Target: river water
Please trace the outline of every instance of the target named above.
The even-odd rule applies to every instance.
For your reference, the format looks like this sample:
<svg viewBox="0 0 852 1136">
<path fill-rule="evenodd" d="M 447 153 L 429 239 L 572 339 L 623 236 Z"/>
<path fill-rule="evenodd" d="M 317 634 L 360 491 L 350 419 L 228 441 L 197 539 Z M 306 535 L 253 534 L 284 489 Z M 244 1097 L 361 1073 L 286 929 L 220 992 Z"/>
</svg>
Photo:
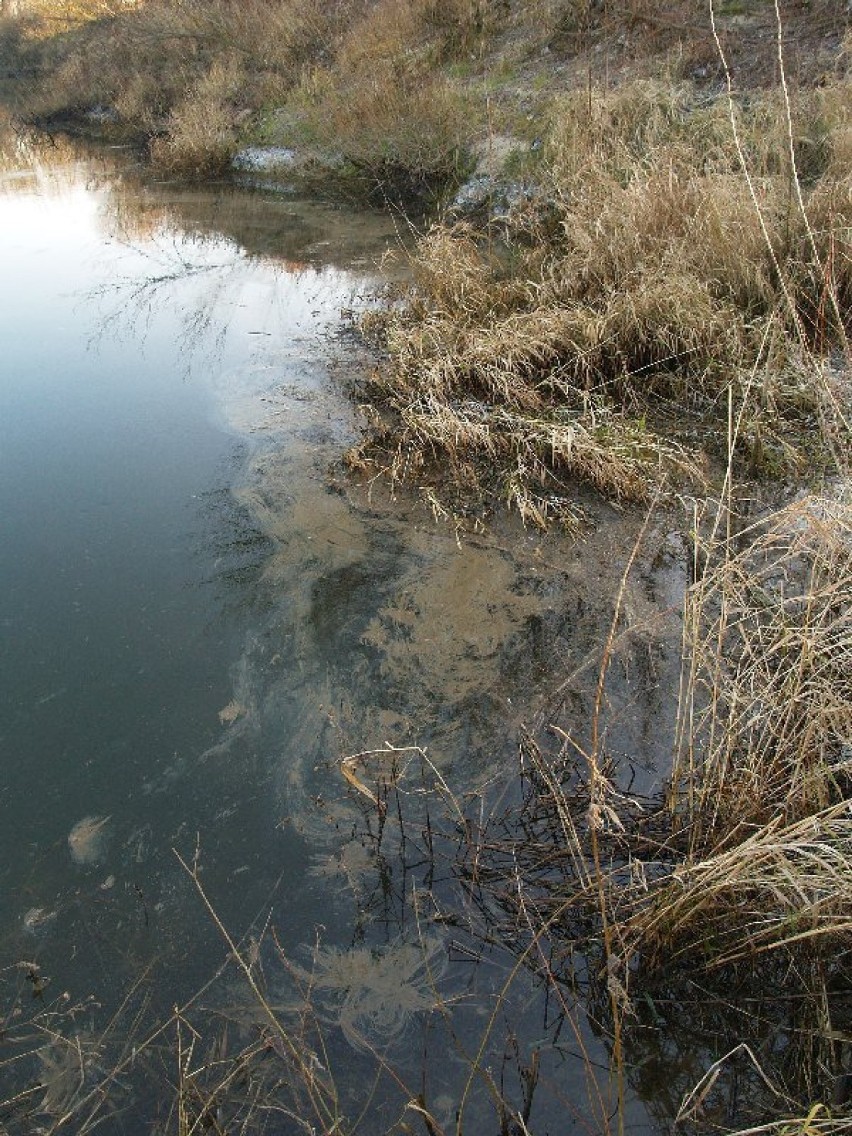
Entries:
<svg viewBox="0 0 852 1136">
<path fill-rule="evenodd" d="M 392 808 L 423 834 L 431 792 L 463 809 L 476 790 L 512 784 L 519 728 L 551 688 L 554 671 L 578 673 L 605 611 L 596 602 L 626 554 L 618 516 L 600 526 L 595 561 L 578 546 L 532 537 L 506 520 L 499 532 L 463 540 L 420 505 L 344 474 L 340 458 L 359 427 L 344 381 L 362 362 L 341 327 L 341 311 L 361 306 L 379 280 L 378 259 L 401 244 L 393 221 L 224 185 L 197 190 L 144 179 L 124 152 L 84 154 L 65 143 L 10 137 L 3 142 L 0 195 L 0 926 L 3 1027 L 13 1032 L 0 1068 L 0 1131 L 149 1132 L 218 1131 L 230 1114 L 234 1131 L 299 1131 L 301 1120 L 287 1119 L 277 1095 L 288 1060 L 224 938 L 231 935 L 265 996 L 341 1099 L 349 1121 L 363 1107 L 367 1132 L 393 1127 L 419 1092 L 438 1125 L 452 1129 L 460 1106 L 471 1118 L 467 1131 L 499 1130 L 488 1085 L 470 1074 L 480 1047 L 501 1090 L 517 1096 L 530 1053 L 552 1034 L 535 980 L 517 972 L 511 951 L 485 958 L 482 943 L 420 897 L 423 878 L 399 872 L 399 843 L 377 819 L 373 797 L 392 766 L 409 778 Z M 549 1050 L 549 1090 L 535 1098 L 545 1123 L 588 1128 L 590 1066 L 608 1057 L 587 1021 L 566 1047 Z M 620 738 L 653 770 L 657 693 Z M 221 1068 L 245 1047 L 254 1048 L 238 1091 Z M 628 1113 L 641 1129 L 645 1114 L 637 1100 Z M 308 987 L 316 1020 L 305 1025 Z M 384 1060 L 398 1078 L 377 1075 Z"/>
</svg>

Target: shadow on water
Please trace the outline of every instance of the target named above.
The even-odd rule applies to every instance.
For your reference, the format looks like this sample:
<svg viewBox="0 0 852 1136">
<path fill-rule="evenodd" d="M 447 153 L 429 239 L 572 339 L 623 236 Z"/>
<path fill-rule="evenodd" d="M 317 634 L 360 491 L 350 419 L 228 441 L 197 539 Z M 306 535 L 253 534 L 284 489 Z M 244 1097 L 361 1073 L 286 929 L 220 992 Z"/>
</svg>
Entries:
<svg viewBox="0 0 852 1136">
<path fill-rule="evenodd" d="M 16 553 L 0 563 L 34 613 L 67 587 L 61 560 L 92 619 L 83 632 L 65 611 L 47 621 L 44 641 L 12 604 L 3 614 L 13 631 L 3 665 L 18 676 L 8 720 L 0 728 L 7 837 L 2 903 L 3 998 L 0 1127 L 10 1133 L 57 1130 L 126 1132 L 291 1131 L 344 1128 L 452 1131 L 461 1108 L 466 1132 L 595 1129 L 608 1109 L 594 1082 L 610 1056 L 593 1014 L 552 1005 L 536 969 L 528 966 L 458 859 L 474 817 L 518 806 L 517 759 L 522 726 L 553 722 L 583 733 L 595 698 L 597 655 L 639 521 L 599 507 L 597 528 L 583 543 L 525 533 L 510 517 L 461 542 L 419 505 L 343 477 L 340 455 L 357 434 L 358 417 L 334 378 L 365 365 L 353 346 L 333 335 L 341 309 L 356 306 L 378 279 L 371 266 L 399 239 L 389 221 L 222 187 L 199 189 L 147 182 L 125 159 L 22 139 L 3 145 L 0 213 L 19 200 L 85 228 L 85 242 L 62 263 L 53 338 L 64 362 L 22 350 L 13 365 L 79 369 L 75 387 L 48 386 L 64 413 L 29 415 L 40 386 L 9 384 L 24 425 L 8 430 L 14 452 L 67 447 L 69 464 L 49 463 L 42 492 L 60 494 L 69 523 L 47 522 L 37 542 L 21 519 Z M 658 783 L 679 663 L 679 621 L 658 619 L 660 588 L 678 603 L 686 552 L 661 522 L 623 606 L 625 626 L 607 689 L 617 727 L 611 740 L 638 787 Z M 67 502 L 62 489 L 92 457 L 76 403 L 118 439 Z M 19 510 L 34 517 L 39 473 L 20 458 Z M 52 249 L 42 227 L 18 263 L 35 267 Z M 61 655 L 47 688 L 22 660 Z M 638 1095 L 627 1110 L 633 1129 L 652 1126 Z M 95 508 L 101 535 L 80 533 Z"/>
</svg>

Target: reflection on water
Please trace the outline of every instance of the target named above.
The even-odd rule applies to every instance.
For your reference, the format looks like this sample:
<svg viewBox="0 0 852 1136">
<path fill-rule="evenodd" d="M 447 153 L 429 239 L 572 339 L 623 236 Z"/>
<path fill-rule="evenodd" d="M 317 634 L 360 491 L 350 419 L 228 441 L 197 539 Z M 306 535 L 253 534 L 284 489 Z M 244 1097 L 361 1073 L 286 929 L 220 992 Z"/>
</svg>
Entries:
<svg viewBox="0 0 852 1136">
<path fill-rule="evenodd" d="M 358 423 L 330 374 L 359 364 L 330 332 L 373 283 L 368 266 L 398 240 L 389 222 L 220 187 L 202 190 L 146 182 L 124 157 L 80 154 L 65 144 L 5 139 L 0 152 L 0 320 L 5 348 L 0 383 L 0 656 L 5 690 L 0 727 L 0 948 L 9 984 L 3 1013 L 19 1012 L 29 986 L 41 1002 L 57 993 L 55 1037 L 0 1073 L 5 1101 L 27 1083 L 39 1086 L 0 1121 L 23 1133 L 34 1115 L 53 1117 L 96 1090 L 111 1061 L 125 1071 L 115 1082 L 113 1131 L 150 1132 L 151 1116 L 169 1117 L 159 1048 L 135 1040 L 192 997 L 228 958 L 221 934 L 199 900 L 199 884 L 284 1013 L 296 1013 L 309 987 L 328 1037 L 304 1036 L 319 1084 L 334 1053 L 345 1070 L 339 1092 L 362 1097 L 365 1053 L 400 1045 L 399 1066 L 416 1081 L 424 1052 L 440 1055 L 438 1110 L 448 1123 L 471 1067 L 461 1056 L 448 1057 L 448 1028 L 469 1042 L 487 1026 L 488 998 L 512 964 L 495 958 L 491 977 L 473 978 L 468 953 L 451 963 L 463 935 L 417 905 L 418 888 L 395 868 L 392 842 L 339 773 L 341 757 L 366 750 L 419 746 L 460 803 L 483 784 L 509 782 L 522 715 L 532 715 L 556 664 L 574 676 L 570 694 L 580 703 L 594 694 L 585 656 L 607 617 L 613 578 L 587 566 L 582 548 L 508 530 L 462 543 L 418 508 L 343 479 L 339 460 Z M 256 1004 L 225 981 L 214 999 L 217 1026 L 208 1035 L 212 1067 L 236 1041 L 254 1046 L 251 1068 L 281 1080 L 281 1041 Z M 531 979 L 505 1002 L 513 1037 L 534 1037 L 543 1029 Z M 399 1107 L 388 1088 L 369 1097 L 378 1125 Z M 623 531 L 604 525 L 597 539 L 619 564 Z M 636 752 L 653 761 L 654 736 L 640 712 Z M 168 1051 L 185 1027 L 180 1016 L 156 1044 Z M 555 1078 L 567 1094 L 583 1075 L 571 1069 Z M 416 1021 L 428 1024 L 423 1046 L 409 1044 Z M 409 788 L 414 806 L 425 787 L 414 778 Z M 602 1051 L 589 1030 L 584 1045 Z"/>
</svg>

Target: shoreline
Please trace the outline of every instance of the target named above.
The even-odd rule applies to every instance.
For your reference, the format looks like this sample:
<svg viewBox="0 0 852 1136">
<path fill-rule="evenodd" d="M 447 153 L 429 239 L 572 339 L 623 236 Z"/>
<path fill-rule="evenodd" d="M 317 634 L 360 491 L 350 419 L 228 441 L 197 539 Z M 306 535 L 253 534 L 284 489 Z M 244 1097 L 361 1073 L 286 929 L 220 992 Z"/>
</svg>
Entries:
<svg viewBox="0 0 852 1136">
<path fill-rule="evenodd" d="M 514 56 L 515 103 L 498 82 L 472 122 L 463 113 L 498 57 L 485 24 L 441 26 L 442 57 L 410 51 L 437 43 L 423 14 L 393 29 L 392 70 L 376 74 L 386 106 L 362 101 L 364 79 L 389 52 L 382 22 L 335 31 L 335 67 L 323 62 L 273 110 L 259 106 L 244 133 L 231 119 L 244 93 L 237 67 L 215 59 L 190 91 L 178 92 L 153 152 L 174 174 L 225 168 L 239 143 L 323 150 L 323 115 L 350 147 L 337 172 L 388 201 L 445 197 L 480 176 L 481 197 L 425 234 L 413 259 L 414 287 L 365 321 L 381 357 L 358 391 L 370 408 L 370 430 L 347 458 L 356 480 L 416 487 L 441 530 L 473 545 L 483 522 L 500 528 L 506 507 L 528 525 L 518 549 L 545 546 L 563 524 L 583 533 L 583 500 L 616 519 L 617 546 L 573 564 L 577 624 L 595 625 L 578 658 L 567 640 L 545 662 L 566 676 L 526 730 L 519 709 L 517 807 L 496 817 L 500 840 L 421 763 L 411 783 L 382 750 L 360 750 L 340 763 L 381 840 L 396 825 L 401 872 L 424 824 L 408 811 L 420 775 L 447 843 L 458 842 L 454 899 L 441 894 L 441 919 L 467 918 L 466 897 L 479 888 L 502 944 L 530 968 L 573 1024 L 592 1012 L 611 1056 L 607 1073 L 589 1071 L 605 1132 L 624 1119 L 625 1083 L 644 1080 L 642 1053 L 676 1045 L 693 1058 L 689 1035 L 709 1037 L 720 1058 L 695 1071 L 668 1120 L 770 1126 L 771 1132 L 810 1132 L 809 1112 L 823 1134 L 848 1130 L 847 991 L 852 985 L 852 749 L 852 503 L 849 498 L 851 215 L 847 163 L 852 85 L 841 48 L 844 19 L 829 26 L 829 8 L 789 15 L 803 76 L 792 112 L 776 59 L 772 13 L 747 3 L 747 21 L 728 11 L 718 53 L 707 32 L 681 38 L 677 73 L 662 74 L 660 54 L 630 57 L 618 34 L 635 46 L 663 33 L 649 17 L 606 28 L 586 5 L 587 22 L 552 33 L 539 70 Z M 530 1119 L 538 1056 L 523 1053 L 516 1061 L 527 1088 L 520 1107 L 492 1085 L 504 1132 Z M 645 742 L 671 758 L 656 784 L 634 779 L 630 759 Z M 724 71 L 754 44 L 753 80 L 728 101 Z M 504 54 L 522 25 L 494 9 L 492 30 Z M 661 500 L 656 547 L 645 551 L 641 516 Z M 602 83 L 582 71 L 598 46 L 612 69 Z M 221 133 L 185 133 L 204 104 Z M 488 171 L 498 136 L 518 139 Z M 425 108 L 416 86 L 428 73 L 433 104 Z M 548 86 L 542 100 L 527 102 L 538 75 Z M 660 612 L 673 618 L 661 656 Z M 431 1136 L 439 1130 L 424 1101 L 419 1107 Z M 416 144 L 425 133 L 441 144 L 424 153 Z M 672 501 L 680 511 L 677 525 L 661 519 Z M 755 515 L 753 496 L 776 501 Z M 321 163 L 308 156 L 309 175 L 321 177 Z"/>
</svg>

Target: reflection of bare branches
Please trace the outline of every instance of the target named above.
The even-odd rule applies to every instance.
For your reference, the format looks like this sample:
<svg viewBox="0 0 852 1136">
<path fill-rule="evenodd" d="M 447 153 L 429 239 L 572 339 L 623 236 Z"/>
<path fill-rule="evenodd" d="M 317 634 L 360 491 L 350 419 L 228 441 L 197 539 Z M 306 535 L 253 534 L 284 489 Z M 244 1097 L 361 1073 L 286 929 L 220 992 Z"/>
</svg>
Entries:
<svg viewBox="0 0 852 1136">
<path fill-rule="evenodd" d="M 121 240 L 112 243 L 127 252 L 128 270 L 84 294 L 83 303 L 101 308 L 95 334 L 89 340 L 89 347 L 99 346 L 105 338 L 133 340 L 141 350 L 161 321 L 177 322 L 177 331 L 169 329 L 163 338 L 170 339 L 186 379 L 197 366 L 213 374 L 220 370 L 232 332 L 240 330 L 255 337 L 289 333 L 290 337 L 309 325 L 312 332 L 321 330 L 326 320 L 338 319 L 341 309 L 352 304 L 361 281 L 340 270 L 316 268 L 279 258 L 258 259 L 228 239 L 165 231 L 143 243 Z M 232 364 L 245 373 L 249 354 L 243 342 Z M 246 326 L 245 312 L 249 312 L 253 326 Z"/>
<path fill-rule="evenodd" d="M 0 119 L 0 175 L 6 174 L 10 176 L 0 179 L 3 194 L 14 194 L 30 188 L 33 179 L 55 191 L 69 188 L 79 180 L 79 171 L 74 163 L 75 152 L 71 144 L 63 138 L 46 134 L 37 134 L 33 131 L 12 125 Z"/>
<path fill-rule="evenodd" d="M 194 359 L 203 347 L 203 357 L 211 361 L 221 356 L 227 334 L 228 316 L 234 301 L 229 296 L 238 294 L 235 279 L 247 263 L 240 251 L 228 242 L 182 241 L 173 233 L 143 245 L 121 242 L 130 255 L 152 263 L 152 271 L 146 274 L 134 271 L 91 290 L 83 296 L 86 304 L 110 304 L 103 312 L 89 346 L 97 346 L 107 337 L 120 339 L 132 337 L 142 347 L 157 318 L 176 314 L 181 326 L 176 343 L 186 373 L 190 370 Z M 206 278 L 210 283 L 206 289 L 187 289 L 186 284 Z M 210 251 L 220 252 L 224 248 L 231 252 L 228 258 L 209 259 Z M 202 257 L 192 257 L 192 252 L 200 252 Z"/>
</svg>

